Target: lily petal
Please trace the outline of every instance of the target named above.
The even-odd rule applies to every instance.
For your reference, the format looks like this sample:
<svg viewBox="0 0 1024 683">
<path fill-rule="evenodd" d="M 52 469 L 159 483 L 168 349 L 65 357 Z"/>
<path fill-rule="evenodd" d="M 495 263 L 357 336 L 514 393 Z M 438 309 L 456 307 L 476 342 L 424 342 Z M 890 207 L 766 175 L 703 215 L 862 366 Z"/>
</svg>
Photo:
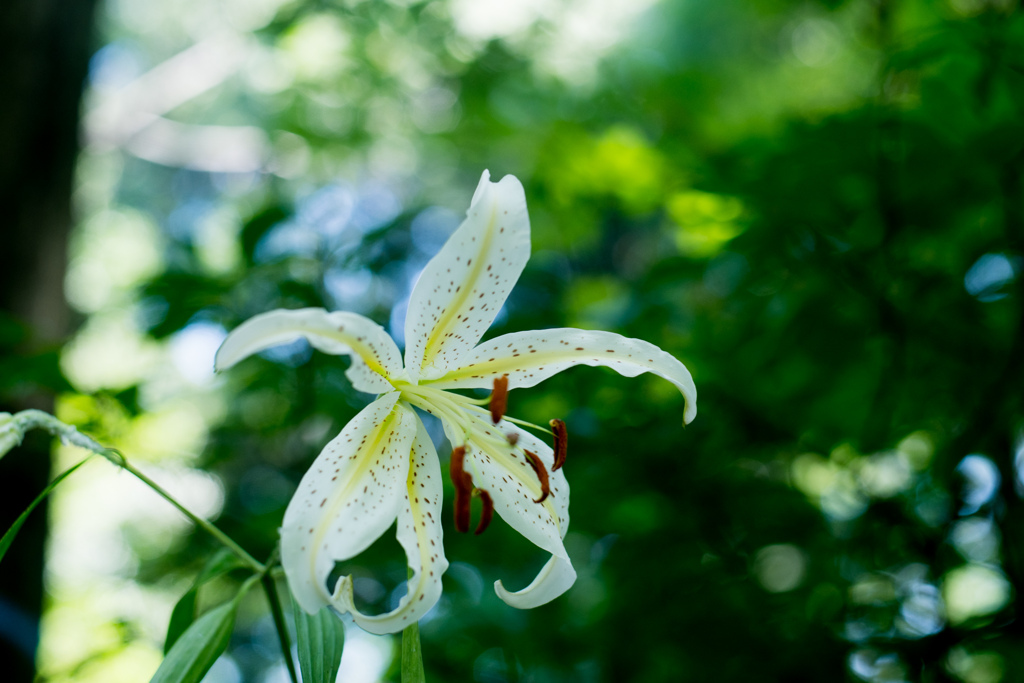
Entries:
<svg viewBox="0 0 1024 683">
<path fill-rule="evenodd" d="M 362 552 L 387 530 L 398 515 L 406 488 L 410 454 L 417 427 L 415 414 L 397 404 L 400 393 L 393 392 L 378 399 L 358 413 L 335 439 L 328 443 L 304 476 L 286 510 L 281 531 L 282 563 L 295 598 L 307 612 L 314 613 L 332 600 L 325 581 L 337 562 L 346 560 Z"/>
<path fill-rule="evenodd" d="M 495 584 L 496 593 L 511 606 L 525 608 L 545 603 L 560 595 L 572 585 L 576 576 L 562 542 L 569 525 L 569 488 L 563 469 L 551 471 L 554 461 L 553 451 L 546 443 L 532 434 L 504 420 L 497 425 L 490 424 L 488 412 L 481 410 L 479 415 L 473 414 L 473 427 L 466 440 L 466 465 L 475 486 L 488 492 L 493 500 L 494 510 L 512 527 L 533 543 L 552 554 L 552 558 L 535 581 L 523 591 L 512 593 L 504 589 L 500 581 Z M 542 490 L 536 474 L 522 453 L 527 450 L 536 454 L 548 472 L 550 495 L 541 503 L 533 502 L 541 497 Z M 463 443 L 462 431 L 442 419 L 449 441 Z M 509 442 L 508 435 L 514 435 L 515 447 Z"/>
<path fill-rule="evenodd" d="M 357 610 L 353 602 L 351 577 L 342 577 L 335 590 L 334 600 L 337 607 L 352 614 L 357 624 L 371 633 L 380 634 L 397 632 L 421 618 L 438 600 L 442 591 L 441 577 L 449 565 L 443 553 L 441 520 L 442 479 L 438 457 L 431 440 L 422 423 L 411 411 L 399 405 L 399 410 L 409 412 L 416 424 L 416 434 L 412 447 L 411 465 L 408 473 L 405 499 L 398 512 L 397 537 L 406 553 L 412 575 L 407 584 L 408 592 L 393 611 L 377 616 L 364 615 Z"/>
<path fill-rule="evenodd" d="M 497 377 L 508 375 L 509 389 L 532 387 L 551 376 L 574 365 L 606 366 L 629 378 L 648 372 L 659 375 L 676 386 L 685 397 L 684 424 L 693 420 L 696 414 L 696 388 L 689 372 L 679 360 L 654 345 L 642 340 L 624 337 L 615 333 L 565 328 L 546 329 L 504 335 L 480 344 L 465 359 L 461 367 L 436 380 L 423 383 L 439 389 L 490 388 Z"/>
<path fill-rule="evenodd" d="M 337 355 L 351 355 L 352 363 L 346 374 L 357 390 L 375 394 L 394 390 L 388 379 L 396 377 L 402 373 L 401 355 L 395 343 L 383 328 L 364 316 L 347 312 L 330 312 L 317 308 L 292 310 L 279 309 L 255 316 L 233 330 L 218 350 L 215 360 L 216 371 L 225 370 L 247 357 L 271 347 L 304 338 L 314 347 L 326 353 Z"/>
<path fill-rule="evenodd" d="M 478 342 L 493 321 L 524 268 L 530 254 L 530 229 L 523 187 L 514 176 L 506 176 L 498 183 L 491 183 L 485 170 L 475 193 L 465 220 L 440 251 L 426 266 L 411 294 L 405 330 L 406 343 L 405 364 L 412 380 L 437 378 L 458 366 L 462 357 Z"/>
<path fill-rule="evenodd" d="M 522 590 L 515 592 L 508 592 L 500 580 L 495 582 L 495 591 L 502 600 L 511 606 L 520 609 L 530 609 L 544 604 L 560 596 L 574 584 L 577 574 L 569 561 L 560 557 L 552 556 L 531 584 Z"/>
</svg>

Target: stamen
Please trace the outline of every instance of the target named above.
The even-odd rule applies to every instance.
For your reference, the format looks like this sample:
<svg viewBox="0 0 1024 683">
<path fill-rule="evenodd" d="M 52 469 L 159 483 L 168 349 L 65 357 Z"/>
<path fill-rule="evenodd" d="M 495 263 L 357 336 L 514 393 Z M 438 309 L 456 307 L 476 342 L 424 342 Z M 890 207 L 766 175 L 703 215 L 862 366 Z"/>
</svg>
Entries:
<svg viewBox="0 0 1024 683">
<path fill-rule="evenodd" d="M 550 494 L 548 474 L 543 464 L 538 456 L 532 452 L 524 449 L 527 460 L 535 472 L 539 480 L 541 486 L 542 494 L 540 498 L 534 501 L 536 503 L 542 503 Z"/>
<path fill-rule="evenodd" d="M 548 434 L 552 434 L 551 430 L 534 424 L 527 421 L 511 417 L 506 415 L 504 418 L 505 421 L 531 429 Z"/>
<path fill-rule="evenodd" d="M 454 516 L 455 529 L 462 534 L 468 532 L 470 519 L 470 503 L 473 489 L 471 477 L 464 469 L 465 446 L 459 446 L 453 450 L 450 460 L 450 476 L 455 489 Z"/>
<path fill-rule="evenodd" d="M 510 445 L 516 445 L 519 439 L 519 435 L 518 432 L 511 432 L 506 435 L 506 439 Z"/>
<path fill-rule="evenodd" d="M 508 388 L 508 375 L 504 375 L 494 380 L 493 385 L 493 390 L 490 403 L 490 411 L 493 424 L 498 424 L 504 415 L 507 408 Z"/>
<path fill-rule="evenodd" d="M 564 421 L 557 419 L 551 419 L 548 424 L 552 427 L 554 438 L 554 460 L 552 468 L 552 472 L 556 471 L 563 466 L 567 455 L 567 429 Z"/>
<path fill-rule="evenodd" d="M 477 489 L 473 493 L 479 496 L 482 503 L 481 516 L 477 527 L 475 531 L 475 535 L 479 535 L 483 533 L 490 523 L 493 517 L 494 507 L 493 502 L 488 492 L 482 489 Z"/>
</svg>

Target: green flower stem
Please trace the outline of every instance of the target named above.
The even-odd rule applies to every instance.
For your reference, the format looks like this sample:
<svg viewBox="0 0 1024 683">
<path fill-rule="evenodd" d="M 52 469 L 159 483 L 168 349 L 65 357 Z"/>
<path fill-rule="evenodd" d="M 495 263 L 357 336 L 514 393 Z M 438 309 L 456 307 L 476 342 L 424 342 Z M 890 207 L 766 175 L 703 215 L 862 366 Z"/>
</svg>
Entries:
<svg viewBox="0 0 1024 683">
<path fill-rule="evenodd" d="M 0 420 L 0 444 L 13 437 L 14 445 L 20 444 L 25 433 L 32 429 L 42 429 L 59 438 L 63 443 L 73 445 L 100 455 L 115 465 L 129 472 L 139 479 L 228 549 L 256 572 L 262 574 L 266 572 L 266 566 L 255 559 L 233 540 L 212 524 L 188 510 L 168 492 L 142 472 L 134 467 L 122 454 L 113 449 L 106 448 L 74 427 L 66 424 L 49 414 L 39 410 L 30 409 L 15 414 L 7 421 Z"/>
<path fill-rule="evenodd" d="M 299 683 L 292 655 L 290 641 L 273 572 L 268 569 L 261 575 L 261 580 L 273 617 L 283 655 L 292 683 Z M 265 564 L 269 568 L 274 565 L 277 555 L 277 548 Z"/>
<path fill-rule="evenodd" d="M 414 621 L 402 631 L 402 650 L 401 683 L 425 683 L 425 673 L 422 658 L 422 651 L 418 625 L 418 621 Z M 414 575 L 410 567 L 407 573 L 409 580 Z"/>
<path fill-rule="evenodd" d="M 265 571 L 265 566 L 254 558 L 233 540 L 214 525 L 191 512 L 180 503 L 169 493 L 146 475 L 137 469 L 126 460 L 122 454 L 112 449 L 106 449 L 104 456 L 113 463 L 121 467 L 138 478 L 175 507 L 198 526 L 202 528 L 255 571 L 261 573 Z"/>
<path fill-rule="evenodd" d="M 402 633 L 402 672 L 401 679 L 402 683 L 425 683 L 425 673 L 422 658 L 422 652 L 418 626 L 418 622 L 414 622 L 405 628 Z"/>
</svg>

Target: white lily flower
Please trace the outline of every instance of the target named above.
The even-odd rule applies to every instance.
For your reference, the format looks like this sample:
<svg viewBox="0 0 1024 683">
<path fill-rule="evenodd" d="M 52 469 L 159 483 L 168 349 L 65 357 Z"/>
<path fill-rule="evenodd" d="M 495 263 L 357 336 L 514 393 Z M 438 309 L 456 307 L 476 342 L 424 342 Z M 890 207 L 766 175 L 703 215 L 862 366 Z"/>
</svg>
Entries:
<svg viewBox="0 0 1024 683">
<path fill-rule="evenodd" d="M 323 450 L 303 478 L 286 511 L 281 532 L 281 560 L 296 600 L 310 614 L 327 605 L 351 614 L 363 629 L 379 634 L 399 631 L 425 614 L 440 599 L 441 576 L 449 565 L 443 553 L 441 520 L 442 480 L 439 458 L 414 406 L 439 418 L 454 449 L 449 467 L 456 492 L 456 529 L 467 532 L 471 497 L 480 497 L 483 507 L 477 533 L 484 530 L 493 512 L 552 556 L 533 583 L 511 593 L 497 580 L 494 588 L 503 601 L 517 608 L 532 608 L 558 597 L 573 584 L 576 575 L 562 542 L 568 528 L 569 488 L 562 468 L 567 440 L 564 422 L 552 420 L 554 447 L 502 417 L 508 389 L 531 387 L 572 365 L 607 366 L 630 378 L 649 371 L 671 381 L 685 396 L 684 424 L 696 415 L 696 388 L 684 364 L 652 344 L 607 332 L 559 329 L 512 333 L 479 344 L 526 265 L 530 250 L 530 229 L 523 187 L 513 175 L 493 184 L 485 170 L 463 223 L 425 268 L 412 293 L 406 321 L 404 367 L 398 347 L 381 326 L 358 314 L 317 309 L 277 310 L 254 317 L 231 332 L 218 352 L 215 366 L 222 371 L 252 354 L 301 337 L 325 353 L 350 355 L 352 362 L 347 374 L 356 389 L 380 396 L 355 416 Z M 397 518 L 397 539 L 406 552 L 411 573 L 407 594 L 396 609 L 383 615 L 363 615 L 353 602 L 351 577 L 342 577 L 332 589 L 326 582 L 336 562 L 351 559 L 372 544 Z M 489 411 L 480 402 L 451 390 L 493 388 Z"/>
</svg>

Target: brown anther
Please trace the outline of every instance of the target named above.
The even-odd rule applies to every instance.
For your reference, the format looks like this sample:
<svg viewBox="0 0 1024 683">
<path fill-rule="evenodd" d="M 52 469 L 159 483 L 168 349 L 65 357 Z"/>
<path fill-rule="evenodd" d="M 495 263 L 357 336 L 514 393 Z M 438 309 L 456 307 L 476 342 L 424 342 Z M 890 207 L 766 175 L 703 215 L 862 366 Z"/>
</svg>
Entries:
<svg viewBox="0 0 1024 683">
<path fill-rule="evenodd" d="M 553 472 L 561 468 L 564 464 L 567 454 L 567 429 L 564 421 L 557 419 L 553 419 L 548 422 L 553 431 L 554 437 L 554 460 L 552 468 Z"/>
<path fill-rule="evenodd" d="M 540 459 L 537 455 L 530 451 L 524 450 L 528 462 L 532 467 L 538 478 L 541 486 L 542 494 L 540 498 L 534 501 L 536 503 L 542 503 L 549 496 L 550 492 L 549 486 L 548 473 Z"/>
<path fill-rule="evenodd" d="M 470 505 L 473 487 L 470 475 L 464 471 L 465 446 L 459 446 L 452 451 L 450 462 L 450 476 L 455 489 L 454 520 L 456 530 L 461 533 L 468 533 L 470 518 Z"/>
<path fill-rule="evenodd" d="M 483 533 L 490 523 L 493 517 L 494 507 L 493 502 L 488 492 L 482 489 L 478 489 L 473 492 L 480 497 L 482 505 L 481 514 L 478 525 L 475 531 L 475 535 L 479 535 Z"/>
<path fill-rule="evenodd" d="M 494 379 L 493 386 L 493 390 L 490 402 L 490 410 L 493 423 L 498 424 L 504 415 L 507 408 L 508 390 L 508 375 L 503 375 L 502 377 Z"/>
<path fill-rule="evenodd" d="M 519 439 L 519 435 L 518 432 L 511 432 L 506 435 L 507 442 L 511 445 L 516 445 Z"/>
</svg>

